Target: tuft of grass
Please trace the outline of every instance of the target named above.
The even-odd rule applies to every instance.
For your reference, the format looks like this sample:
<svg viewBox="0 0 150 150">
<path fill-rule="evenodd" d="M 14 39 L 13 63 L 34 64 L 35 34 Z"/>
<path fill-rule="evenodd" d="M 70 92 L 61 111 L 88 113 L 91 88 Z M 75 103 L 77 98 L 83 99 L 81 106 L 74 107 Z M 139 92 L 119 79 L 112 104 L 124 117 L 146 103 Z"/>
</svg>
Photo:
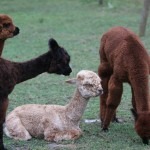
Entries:
<svg viewBox="0 0 150 150">
<path fill-rule="evenodd" d="M 12 0 L 14 1 L 7 0 L 3 1 L 0 1 L 1 13 L 5 13 L 11 16 L 16 24 L 21 30 L 19 35 L 12 39 L 7 40 L 2 57 L 7 59 L 20 62 L 28 60 L 48 51 L 48 39 L 52 37 L 56 39 L 60 45 L 64 47 L 71 56 L 71 64 L 73 71 L 69 78 L 67 77 L 44 73 L 33 79 L 27 81 L 16 86 L 14 90 L 9 97 L 10 101 L 8 112 L 20 105 L 31 103 L 48 104 L 57 104 L 64 105 L 68 102 L 74 91 L 74 86 L 65 84 L 65 80 L 76 76 L 76 73 L 82 69 L 88 69 L 97 72 L 99 63 L 99 55 L 100 39 L 104 32 L 105 32 L 110 28 L 114 26 L 124 26 L 129 28 L 138 34 L 139 23 L 141 15 L 141 10 L 143 6 L 143 1 L 137 0 L 126 0 L 122 1 L 118 0 L 105 0 L 103 6 L 98 6 L 98 0 L 77 0 L 73 1 L 67 0 L 40 0 L 28 1 Z M 117 110 L 118 117 L 123 118 L 124 122 L 120 124 L 115 123 L 111 123 L 109 132 L 107 133 L 102 132 L 99 123 L 86 124 L 83 119 L 99 119 L 99 98 L 97 97 L 90 100 L 84 114 L 81 123 L 81 128 L 83 131 L 83 136 L 77 140 L 73 141 L 65 141 L 57 143 L 66 145 L 71 144 L 75 145 L 76 149 L 81 150 L 121 150 L 119 149 L 128 150 L 149 150 L 150 147 L 143 145 L 139 136 L 135 133 L 133 119 L 130 112 L 131 104 L 131 94 L 130 87 L 126 84 L 124 84 L 124 91 L 121 103 Z M 24 150 L 46 150 L 50 149 L 49 144 L 51 143 L 43 140 L 34 138 L 29 141 L 17 141 L 9 138 L 4 135 L 4 142 L 8 150 L 13 150 L 17 149 Z M 141 39 L 147 49 L 150 49 L 150 29 L 147 25 L 146 36 Z M 59 149 L 68 149 L 64 147 Z"/>
</svg>

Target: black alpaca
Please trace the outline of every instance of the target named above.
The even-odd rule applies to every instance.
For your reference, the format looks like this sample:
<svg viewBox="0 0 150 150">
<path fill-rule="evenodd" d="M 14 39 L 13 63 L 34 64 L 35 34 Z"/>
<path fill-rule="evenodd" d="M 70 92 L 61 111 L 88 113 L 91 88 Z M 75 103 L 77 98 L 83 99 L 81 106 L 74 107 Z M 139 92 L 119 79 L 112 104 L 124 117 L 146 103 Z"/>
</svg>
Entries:
<svg viewBox="0 0 150 150">
<path fill-rule="evenodd" d="M 58 74 L 69 75 L 72 71 L 69 65 L 70 59 L 70 57 L 67 52 L 64 48 L 60 47 L 54 39 L 49 39 L 49 44 L 50 50 L 46 53 L 34 59 L 24 62 L 19 63 L 17 62 L 13 62 L 0 58 L 0 150 L 5 150 L 3 143 L 3 124 L 5 120 L 6 111 L 8 106 L 8 96 L 12 91 L 15 85 L 22 82 L 35 77 L 40 74 L 45 72 Z"/>
</svg>

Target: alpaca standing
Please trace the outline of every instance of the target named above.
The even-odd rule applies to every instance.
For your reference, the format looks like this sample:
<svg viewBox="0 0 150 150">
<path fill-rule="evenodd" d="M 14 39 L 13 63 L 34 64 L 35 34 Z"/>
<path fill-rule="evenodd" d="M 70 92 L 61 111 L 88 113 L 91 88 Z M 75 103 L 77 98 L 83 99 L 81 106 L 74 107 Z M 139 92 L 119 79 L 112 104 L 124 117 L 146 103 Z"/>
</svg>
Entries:
<svg viewBox="0 0 150 150">
<path fill-rule="evenodd" d="M 1 109 L 0 116 L 0 150 L 4 150 L 3 141 L 3 123 L 5 120 L 5 116 L 8 104 L 8 96 L 12 91 L 15 85 L 22 82 L 35 77 L 40 74 L 46 72 L 51 73 L 55 73 L 61 75 L 61 74 L 65 75 L 69 75 L 72 71 L 69 65 L 70 59 L 70 57 L 65 49 L 59 46 L 57 42 L 53 39 L 52 38 L 49 42 L 49 44 L 50 50 L 46 53 L 36 58 L 29 61 L 20 63 L 16 62 L 13 62 L 0 58 L 0 111 Z"/>
<path fill-rule="evenodd" d="M 103 130 L 107 130 L 111 120 L 115 114 L 115 112 L 121 100 L 123 89 L 123 82 L 127 82 L 131 85 L 132 93 L 132 103 L 134 110 L 131 110 L 135 116 L 135 128 L 138 134 L 142 139 L 144 144 L 148 144 L 148 140 L 150 137 L 150 108 L 149 85 L 149 81 L 150 63 L 149 56 L 146 50 L 138 37 L 130 30 L 123 27 L 114 27 L 107 32 L 102 36 L 100 50 L 100 58 L 99 75 L 102 80 L 102 86 L 104 90 L 104 94 L 100 97 L 101 102 L 100 107 L 100 117 L 102 121 L 102 126 Z"/>
<path fill-rule="evenodd" d="M 4 44 L 6 39 L 11 38 L 19 34 L 19 28 L 14 25 L 12 20 L 9 16 L 4 14 L 0 14 L 0 57 L 1 55 L 3 50 Z"/>
<path fill-rule="evenodd" d="M 4 130 L 7 136 L 8 136 L 15 139 L 24 140 L 28 140 L 32 138 L 32 137 L 36 137 L 43 138 L 48 141 L 52 141 L 69 140 L 78 138 L 82 133 L 80 127 L 79 129 L 79 125 L 80 121 L 90 97 L 94 97 L 99 95 L 102 94 L 101 80 L 97 74 L 91 71 L 86 70 L 82 70 L 77 74 L 77 78 L 71 79 L 66 81 L 67 83 L 76 84 L 76 89 L 74 95 L 68 105 L 63 106 L 57 105 L 49 105 L 31 104 L 23 105 L 16 108 L 11 112 L 10 112 L 6 118 L 6 120 Z"/>
</svg>

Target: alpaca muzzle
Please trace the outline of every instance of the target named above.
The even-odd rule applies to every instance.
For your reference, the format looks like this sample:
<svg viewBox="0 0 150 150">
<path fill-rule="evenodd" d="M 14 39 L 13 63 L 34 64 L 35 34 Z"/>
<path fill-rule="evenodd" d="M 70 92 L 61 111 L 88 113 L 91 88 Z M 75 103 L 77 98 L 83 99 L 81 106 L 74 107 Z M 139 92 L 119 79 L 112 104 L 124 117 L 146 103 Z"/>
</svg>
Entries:
<svg viewBox="0 0 150 150">
<path fill-rule="evenodd" d="M 57 72 L 55 73 L 58 74 L 68 76 L 69 76 L 72 71 L 72 70 L 69 66 L 64 68 L 59 68 Z"/>
<path fill-rule="evenodd" d="M 69 67 L 66 68 L 62 70 L 62 74 L 66 76 L 69 76 L 72 71 L 73 70 Z"/>
<path fill-rule="evenodd" d="M 56 66 L 58 67 L 50 67 L 48 71 L 48 73 L 56 73 L 54 74 L 62 75 L 69 76 L 72 71 L 72 68 L 71 70 L 70 66 L 63 68 Z"/>
<path fill-rule="evenodd" d="M 17 27 L 16 27 L 14 32 L 13 33 L 14 36 L 18 35 L 20 33 L 20 29 Z"/>
</svg>

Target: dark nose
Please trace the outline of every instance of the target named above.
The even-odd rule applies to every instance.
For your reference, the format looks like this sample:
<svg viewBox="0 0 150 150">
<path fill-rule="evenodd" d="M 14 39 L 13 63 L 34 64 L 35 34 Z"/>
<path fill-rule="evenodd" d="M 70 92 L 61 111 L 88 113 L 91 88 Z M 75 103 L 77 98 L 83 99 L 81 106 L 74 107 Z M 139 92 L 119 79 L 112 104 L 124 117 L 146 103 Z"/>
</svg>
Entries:
<svg viewBox="0 0 150 150">
<path fill-rule="evenodd" d="M 73 70 L 69 67 L 68 71 L 69 70 L 68 72 L 71 73 L 72 71 Z"/>
<path fill-rule="evenodd" d="M 18 27 L 16 27 L 14 33 L 13 34 L 14 36 L 19 34 L 20 30 Z"/>
<path fill-rule="evenodd" d="M 100 89 L 98 90 L 100 94 L 103 94 L 103 89 Z"/>
<path fill-rule="evenodd" d="M 71 74 L 70 73 L 72 72 L 72 69 L 69 67 L 64 71 L 63 75 L 67 76 Z"/>
</svg>

